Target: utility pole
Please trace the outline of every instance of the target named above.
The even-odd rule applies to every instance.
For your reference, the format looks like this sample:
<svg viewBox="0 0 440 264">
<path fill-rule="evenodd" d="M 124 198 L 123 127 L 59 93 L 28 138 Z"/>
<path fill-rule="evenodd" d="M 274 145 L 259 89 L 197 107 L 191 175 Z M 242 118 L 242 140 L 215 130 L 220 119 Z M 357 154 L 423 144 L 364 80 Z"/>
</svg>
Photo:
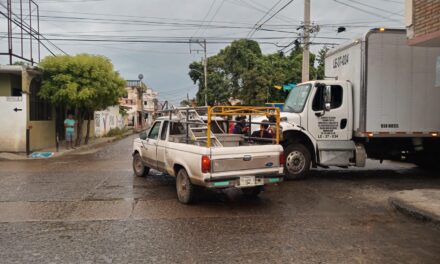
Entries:
<svg viewBox="0 0 440 264">
<path fill-rule="evenodd" d="M 310 1 L 312 0 L 304 0 L 304 26 L 303 30 L 304 34 L 303 33 L 304 43 L 303 52 L 302 73 L 302 82 L 306 82 L 309 81 L 309 64 L 310 62 L 309 57 L 309 53 L 310 23 Z"/>
<path fill-rule="evenodd" d="M 203 43 L 204 51 L 204 77 L 205 95 L 205 106 L 208 106 L 208 84 L 207 67 L 208 63 L 207 54 L 207 49 L 206 38 Z"/>
<path fill-rule="evenodd" d="M 144 108 L 144 89 L 142 81 L 143 77 L 144 78 L 143 74 L 139 74 L 138 76 L 139 82 L 140 92 L 138 89 L 138 93 L 139 91 L 141 95 L 140 97 L 141 105 L 141 129 L 143 129 L 144 125 L 143 127 L 145 117 Z"/>
<path fill-rule="evenodd" d="M 204 79 L 204 83 L 205 95 L 204 93 L 205 101 L 205 106 L 208 106 L 208 71 L 207 67 L 208 67 L 207 48 L 207 43 L 205 38 L 204 41 L 190 39 L 189 43 L 190 45 L 190 53 L 194 51 L 195 52 L 199 53 L 199 52 L 203 51 L 204 55 L 203 60 L 202 58 L 202 63 L 204 67 L 204 73 L 203 71 Z M 196 49 L 192 49 L 191 47 L 191 43 L 192 43 L 194 42 L 200 45 L 203 49 L 204 50 Z"/>
</svg>

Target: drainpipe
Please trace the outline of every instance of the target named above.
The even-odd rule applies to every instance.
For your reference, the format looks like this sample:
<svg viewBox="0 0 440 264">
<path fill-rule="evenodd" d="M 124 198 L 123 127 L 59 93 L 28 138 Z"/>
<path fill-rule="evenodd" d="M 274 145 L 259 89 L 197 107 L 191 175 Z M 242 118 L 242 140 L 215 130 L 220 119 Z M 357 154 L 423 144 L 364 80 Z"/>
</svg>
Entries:
<svg viewBox="0 0 440 264">
<path fill-rule="evenodd" d="M 30 127 L 31 126 L 27 127 L 26 132 L 26 153 L 28 157 L 30 154 Z"/>
</svg>

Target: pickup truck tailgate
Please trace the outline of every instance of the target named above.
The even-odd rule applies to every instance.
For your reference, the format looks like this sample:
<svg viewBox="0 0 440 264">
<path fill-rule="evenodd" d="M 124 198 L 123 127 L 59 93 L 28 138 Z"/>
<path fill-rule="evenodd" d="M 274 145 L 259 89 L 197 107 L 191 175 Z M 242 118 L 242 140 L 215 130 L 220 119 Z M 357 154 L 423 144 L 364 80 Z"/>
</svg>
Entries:
<svg viewBox="0 0 440 264">
<path fill-rule="evenodd" d="M 211 173 L 215 174 L 220 173 L 236 171 L 237 172 L 248 170 L 263 169 L 268 169 L 272 168 L 276 170 L 280 167 L 279 158 L 280 154 L 283 150 L 280 145 L 263 145 L 259 146 L 247 146 L 235 147 L 215 148 L 211 148 Z"/>
</svg>

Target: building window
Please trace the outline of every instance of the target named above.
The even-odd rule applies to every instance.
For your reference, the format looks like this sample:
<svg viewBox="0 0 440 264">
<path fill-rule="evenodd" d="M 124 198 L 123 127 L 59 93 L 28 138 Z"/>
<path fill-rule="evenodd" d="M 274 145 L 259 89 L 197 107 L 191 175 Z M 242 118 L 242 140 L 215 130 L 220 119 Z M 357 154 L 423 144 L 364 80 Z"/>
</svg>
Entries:
<svg viewBox="0 0 440 264">
<path fill-rule="evenodd" d="M 10 74 L 11 90 L 11 96 L 15 97 L 19 97 L 22 96 L 22 91 L 21 86 L 22 88 L 22 82 L 21 75 L 16 75 Z"/>
<path fill-rule="evenodd" d="M 52 108 L 50 104 L 45 100 L 44 100 L 38 96 L 41 87 L 41 83 L 37 81 L 33 80 L 31 83 L 30 90 L 30 97 L 29 95 L 30 103 L 30 120 L 33 121 L 40 121 L 51 120 L 52 118 Z"/>
<path fill-rule="evenodd" d="M 22 96 L 22 90 L 19 88 L 12 88 L 11 95 L 14 97 L 18 97 Z"/>
</svg>

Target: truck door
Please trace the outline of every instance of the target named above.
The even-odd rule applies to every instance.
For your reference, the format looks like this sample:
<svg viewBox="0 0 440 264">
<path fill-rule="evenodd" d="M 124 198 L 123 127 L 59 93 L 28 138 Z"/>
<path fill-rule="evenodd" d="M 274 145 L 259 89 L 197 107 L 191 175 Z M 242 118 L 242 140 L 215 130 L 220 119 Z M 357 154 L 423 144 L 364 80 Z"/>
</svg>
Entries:
<svg viewBox="0 0 440 264">
<path fill-rule="evenodd" d="M 157 159 L 156 155 L 157 151 L 157 143 L 162 121 L 158 121 L 156 122 L 155 122 L 148 135 L 146 140 L 143 141 L 142 152 L 142 157 L 147 166 L 154 169 L 157 169 Z"/>
<path fill-rule="evenodd" d="M 162 172 L 167 173 L 166 162 L 166 154 L 167 150 L 166 149 L 167 137 L 168 133 L 169 121 L 164 121 L 162 127 L 160 134 L 160 137 L 158 138 L 157 147 L 157 166 L 158 170 Z"/>
<path fill-rule="evenodd" d="M 308 129 L 312 136 L 318 141 L 341 140 L 350 140 L 351 138 L 352 121 L 350 118 L 350 107 L 351 101 L 349 97 L 351 94 L 348 85 L 332 84 L 331 87 L 331 96 L 330 94 L 331 101 L 330 105 L 331 109 L 329 111 L 325 111 L 324 95 L 325 93 L 326 85 L 319 85 L 314 88 L 309 105 L 310 107 L 308 117 Z"/>
</svg>

